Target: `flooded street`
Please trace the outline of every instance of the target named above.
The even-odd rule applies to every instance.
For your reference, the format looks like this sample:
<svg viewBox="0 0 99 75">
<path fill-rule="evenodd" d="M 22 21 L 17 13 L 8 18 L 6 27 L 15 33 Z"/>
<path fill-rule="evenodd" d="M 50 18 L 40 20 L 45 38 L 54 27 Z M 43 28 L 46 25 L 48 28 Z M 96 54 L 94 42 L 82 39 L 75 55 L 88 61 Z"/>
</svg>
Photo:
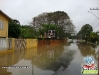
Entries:
<svg viewBox="0 0 99 75">
<path fill-rule="evenodd" d="M 69 43 L 67 44 L 66 42 L 66 44 L 46 46 L 35 48 L 27 50 L 17 50 L 11 53 L 5 54 L 1 54 L 0 57 L 0 75 L 84 75 L 81 73 L 82 67 L 81 65 L 84 64 L 84 57 L 89 56 L 93 56 L 95 60 L 96 65 L 98 65 L 98 51 L 99 47 L 97 46 L 98 47 L 93 47 L 89 45 L 80 45 L 76 43 Z M 5 68 L 6 66 L 11 66 L 6 68 Z M 96 75 L 98 75 L 97 73 Z"/>
</svg>

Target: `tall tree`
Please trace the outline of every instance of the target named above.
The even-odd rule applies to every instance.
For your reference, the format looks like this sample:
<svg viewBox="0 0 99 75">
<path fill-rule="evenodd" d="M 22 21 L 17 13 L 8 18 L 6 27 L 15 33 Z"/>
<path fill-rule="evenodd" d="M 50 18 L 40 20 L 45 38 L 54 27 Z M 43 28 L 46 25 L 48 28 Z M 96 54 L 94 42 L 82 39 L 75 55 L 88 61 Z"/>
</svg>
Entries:
<svg viewBox="0 0 99 75">
<path fill-rule="evenodd" d="M 96 32 L 92 32 L 90 35 L 90 39 L 92 43 L 96 43 L 94 42 L 98 41 L 98 36 Z"/>
<path fill-rule="evenodd" d="M 56 25 L 61 25 L 66 19 L 70 19 L 68 15 L 68 14 L 63 11 L 55 11 L 57 12 L 48 13 L 47 15 L 48 17 L 47 18 L 49 23 L 54 23 Z"/>
<path fill-rule="evenodd" d="M 88 24 L 84 24 L 86 25 L 83 25 L 81 29 L 78 33 L 77 36 L 78 36 L 83 39 L 88 40 L 90 39 L 90 35 L 93 30 L 92 26 Z"/>
<path fill-rule="evenodd" d="M 61 27 L 59 26 L 63 27 L 63 30 L 68 33 L 71 32 L 73 32 L 75 27 L 70 19 L 70 18 L 66 12 L 62 11 L 57 11 L 53 12 L 47 12 L 49 13 L 45 12 L 47 13 L 43 13 L 33 18 L 33 19 L 31 23 L 31 27 L 32 26 L 37 30 L 40 28 L 42 28 L 42 24 L 53 24 L 58 26 L 56 27 Z"/>
<path fill-rule="evenodd" d="M 8 35 L 8 37 L 16 38 L 20 37 L 21 32 L 20 27 L 20 25 L 15 23 L 16 22 L 10 21 L 12 22 L 9 22 Z"/>
<path fill-rule="evenodd" d="M 13 18 L 13 22 L 20 25 L 20 22 L 18 20 L 14 19 Z"/>
</svg>

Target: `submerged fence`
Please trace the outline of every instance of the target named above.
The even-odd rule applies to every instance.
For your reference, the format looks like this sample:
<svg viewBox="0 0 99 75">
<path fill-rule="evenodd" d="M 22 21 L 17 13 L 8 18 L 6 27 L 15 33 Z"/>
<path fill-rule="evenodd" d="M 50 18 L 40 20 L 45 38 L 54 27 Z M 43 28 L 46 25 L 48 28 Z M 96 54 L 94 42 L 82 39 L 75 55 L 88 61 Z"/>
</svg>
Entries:
<svg viewBox="0 0 99 75">
<path fill-rule="evenodd" d="M 64 39 L 22 39 L 8 38 L 0 38 L 0 51 L 9 50 L 23 50 L 35 47 L 39 46 L 43 46 L 46 45 L 44 46 L 50 45 L 54 45 L 59 44 L 64 42 Z"/>
<path fill-rule="evenodd" d="M 9 50 L 23 50 L 35 47 L 37 47 L 37 43 L 38 43 L 37 39 L 21 39 L 7 38 L 0 38 L 0 51 Z"/>
</svg>

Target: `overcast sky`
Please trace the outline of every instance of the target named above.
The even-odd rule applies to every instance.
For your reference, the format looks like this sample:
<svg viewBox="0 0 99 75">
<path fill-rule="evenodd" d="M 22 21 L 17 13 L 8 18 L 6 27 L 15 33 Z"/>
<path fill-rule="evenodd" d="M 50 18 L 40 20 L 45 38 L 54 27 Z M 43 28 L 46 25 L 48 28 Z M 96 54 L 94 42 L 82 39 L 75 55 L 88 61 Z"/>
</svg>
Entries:
<svg viewBox="0 0 99 75">
<path fill-rule="evenodd" d="M 98 16 L 99 18 L 99 10 L 98 10 L 90 10 L 90 8 L 97 8 L 98 6 L 98 9 L 99 9 L 99 4 L 99 0 L 0 0 L 0 10 L 1 10 L 5 13 L 10 17 L 13 19 L 15 19 L 19 20 L 22 25 L 27 24 L 30 22 L 31 22 L 32 18 L 44 12 L 49 12 L 60 11 L 64 11 L 68 14 L 76 28 L 77 32 L 79 31 L 84 24 L 88 24 L 92 25 L 92 26 L 94 30 L 95 31 L 99 30 L 99 19 L 97 18 Z M 93 14 L 94 14 L 97 16 L 96 18 Z M 89 13 L 88 11 L 92 12 L 93 13 Z"/>
</svg>

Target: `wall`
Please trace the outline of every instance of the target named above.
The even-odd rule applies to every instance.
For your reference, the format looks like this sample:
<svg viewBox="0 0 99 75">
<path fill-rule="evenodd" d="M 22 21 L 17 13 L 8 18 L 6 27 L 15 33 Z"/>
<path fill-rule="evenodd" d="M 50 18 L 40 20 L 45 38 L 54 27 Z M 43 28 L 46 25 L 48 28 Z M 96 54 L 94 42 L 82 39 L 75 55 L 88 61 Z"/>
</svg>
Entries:
<svg viewBox="0 0 99 75">
<path fill-rule="evenodd" d="M 8 20 L 4 15 L 0 14 L 0 20 L 4 22 L 4 29 L 2 30 L 0 30 L 0 37 L 8 37 Z"/>
<path fill-rule="evenodd" d="M 6 39 L 4 38 L 0 38 L 0 51 L 4 50 L 8 48 Z"/>
<path fill-rule="evenodd" d="M 14 50 L 22 50 L 22 49 L 27 49 L 27 50 L 32 48 L 37 48 L 38 40 L 37 39 L 25 39 L 26 42 L 24 42 L 24 40 L 22 39 L 17 40 L 18 41 L 17 44 L 15 43 L 16 42 L 16 39 L 15 38 L 0 38 L 0 52 L 2 54 L 2 53 L 13 52 Z M 25 46 L 25 48 L 22 48 L 22 47 L 24 43 L 27 43 L 24 45 Z M 16 46 L 17 45 L 19 48 L 18 49 L 15 49 Z M 23 42 L 22 42 L 23 41 Z"/>
<path fill-rule="evenodd" d="M 42 46 L 46 45 L 44 46 L 51 45 L 55 45 L 59 44 L 64 43 L 67 41 L 63 39 L 38 39 L 38 46 Z"/>
<path fill-rule="evenodd" d="M 5 53 L 13 52 L 14 51 L 15 41 L 14 43 L 14 38 L 0 38 L 0 54 Z"/>
<path fill-rule="evenodd" d="M 27 49 L 37 47 L 38 41 L 37 39 L 26 39 L 26 47 Z"/>
</svg>

